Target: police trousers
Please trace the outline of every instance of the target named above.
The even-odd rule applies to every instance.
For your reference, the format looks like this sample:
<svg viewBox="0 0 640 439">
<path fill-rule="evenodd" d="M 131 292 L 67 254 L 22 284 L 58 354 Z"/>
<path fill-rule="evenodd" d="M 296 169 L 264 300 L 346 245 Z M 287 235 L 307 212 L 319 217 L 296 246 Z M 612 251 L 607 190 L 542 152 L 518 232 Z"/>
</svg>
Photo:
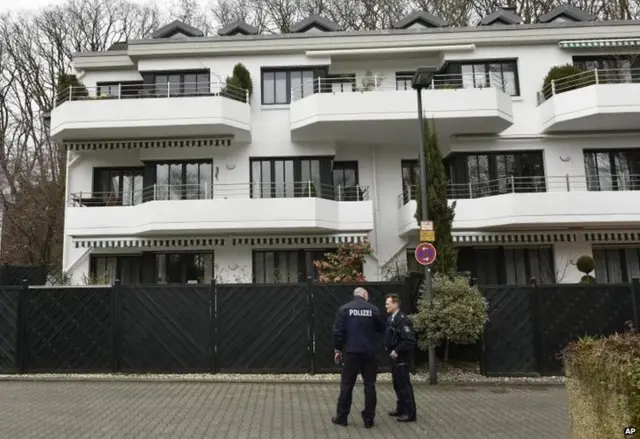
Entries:
<svg viewBox="0 0 640 439">
<path fill-rule="evenodd" d="M 414 393 L 410 379 L 409 362 L 404 360 L 400 362 L 396 362 L 395 360 L 391 360 L 392 372 L 392 377 L 393 387 L 397 398 L 396 413 L 403 414 L 412 417 L 416 416 L 416 407 Z"/>
<path fill-rule="evenodd" d="M 375 417 L 375 413 L 377 402 L 377 398 L 375 385 L 377 377 L 377 362 L 375 353 L 370 354 L 358 353 L 345 353 L 343 359 L 340 390 L 337 406 L 337 417 L 342 420 L 347 420 L 352 404 L 352 393 L 359 373 L 363 377 L 364 387 L 365 407 L 362 413 L 362 417 L 365 422 L 373 422 Z"/>
</svg>

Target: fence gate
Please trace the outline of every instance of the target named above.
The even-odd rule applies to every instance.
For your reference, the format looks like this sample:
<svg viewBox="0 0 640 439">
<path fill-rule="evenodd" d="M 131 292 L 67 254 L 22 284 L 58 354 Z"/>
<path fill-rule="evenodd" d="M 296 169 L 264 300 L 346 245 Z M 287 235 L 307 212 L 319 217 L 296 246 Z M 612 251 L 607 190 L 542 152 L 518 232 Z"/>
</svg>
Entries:
<svg viewBox="0 0 640 439">
<path fill-rule="evenodd" d="M 18 361 L 19 319 L 19 310 L 18 301 L 21 288 L 4 288 L 0 290 L 0 373 L 10 373 L 15 372 L 19 369 L 20 365 Z"/>
</svg>

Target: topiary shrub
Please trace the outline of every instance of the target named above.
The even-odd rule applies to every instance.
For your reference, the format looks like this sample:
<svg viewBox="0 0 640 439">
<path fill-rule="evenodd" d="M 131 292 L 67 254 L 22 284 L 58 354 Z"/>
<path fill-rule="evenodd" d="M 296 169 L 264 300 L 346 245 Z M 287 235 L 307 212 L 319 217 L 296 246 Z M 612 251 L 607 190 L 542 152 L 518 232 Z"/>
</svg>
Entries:
<svg viewBox="0 0 640 439">
<path fill-rule="evenodd" d="M 580 283 L 585 284 L 590 284 L 595 283 L 595 278 L 589 274 L 595 269 L 595 262 L 592 256 L 588 255 L 584 255 L 577 259 L 576 266 L 577 269 L 585 275 L 580 279 Z"/>
<path fill-rule="evenodd" d="M 576 66 L 569 64 L 558 66 L 552 67 L 549 71 L 543 82 L 542 92 L 545 99 L 549 99 L 553 94 L 552 80 L 555 82 L 555 94 L 557 94 L 591 85 L 595 83 L 595 73 L 586 71 Z"/>
<path fill-rule="evenodd" d="M 604 338 L 586 337 L 572 343 L 563 351 L 572 435 L 573 439 L 597 439 L 621 437 L 624 426 L 640 426 L 640 336 L 632 330 L 624 334 L 617 334 Z"/>
<path fill-rule="evenodd" d="M 449 344 L 472 344 L 478 341 L 482 334 L 487 320 L 487 301 L 477 286 L 470 286 L 468 277 L 462 276 L 447 276 L 436 272 L 432 278 L 433 300 L 428 302 L 422 292 L 418 304 L 418 312 L 411 316 L 418 336 L 418 347 L 422 350 L 428 350 L 429 346 L 437 347 L 444 343 L 445 347 L 444 361 L 448 361 Z"/>
<path fill-rule="evenodd" d="M 226 78 L 226 85 L 221 92 L 221 95 L 234 100 L 242 102 L 248 103 L 246 93 L 248 91 L 249 101 L 253 91 L 253 85 L 250 73 L 243 64 L 239 63 L 234 66 L 232 76 Z"/>
<path fill-rule="evenodd" d="M 55 105 L 57 106 L 68 100 L 76 100 L 85 99 L 89 96 L 86 87 L 77 79 L 76 75 L 70 74 L 60 73 L 57 78 L 56 91 L 56 96 Z"/>
</svg>

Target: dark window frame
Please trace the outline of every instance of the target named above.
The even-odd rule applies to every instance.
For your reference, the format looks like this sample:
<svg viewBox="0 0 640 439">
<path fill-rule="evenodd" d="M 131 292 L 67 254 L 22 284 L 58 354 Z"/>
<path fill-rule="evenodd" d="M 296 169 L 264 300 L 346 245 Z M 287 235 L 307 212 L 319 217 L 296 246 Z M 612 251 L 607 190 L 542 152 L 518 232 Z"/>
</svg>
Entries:
<svg viewBox="0 0 640 439">
<path fill-rule="evenodd" d="M 312 261 L 319 259 L 312 259 L 314 255 L 322 252 L 323 256 L 328 253 L 334 252 L 338 248 L 318 248 L 296 249 L 279 249 L 252 249 L 252 283 L 259 283 L 255 280 L 260 276 L 257 276 L 257 258 L 261 257 L 263 260 L 262 262 L 263 272 L 261 276 L 264 279 L 268 278 L 264 261 L 267 253 L 274 253 L 274 269 L 280 257 L 284 254 L 291 255 L 295 254 L 297 263 L 298 275 L 298 279 L 295 283 L 304 282 L 309 278 L 316 279 L 316 271 Z M 277 282 L 273 284 L 278 284 L 282 282 Z"/>
<path fill-rule="evenodd" d="M 93 167 L 92 184 L 92 191 L 91 198 L 97 199 L 101 197 L 99 194 L 104 194 L 108 191 L 102 190 L 98 190 L 100 185 L 100 172 L 115 172 L 119 173 L 117 198 L 122 203 L 123 195 L 123 186 L 124 174 L 128 172 L 139 173 L 142 178 L 142 186 L 139 190 L 144 191 L 144 166 L 120 166 L 116 167 Z"/>
<path fill-rule="evenodd" d="M 188 193 L 186 185 L 187 165 L 192 164 L 211 164 L 211 180 L 207 192 L 209 193 L 213 193 L 213 188 L 215 177 L 215 168 L 213 159 L 182 159 L 178 160 L 151 160 L 145 161 L 145 165 L 153 165 L 155 168 L 155 176 L 154 185 L 158 185 L 158 165 L 181 165 L 182 169 L 181 174 L 182 198 L 179 200 L 187 200 L 186 195 Z M 202 199 L 201 197 L 196 199 Z"/>
<path fill-rule="evenodd" d="M 333 161 L 332 172 L 332 178 L 334 187 L 334 191 L 338 197 L 338 201 L 355 201 L 364 199 L 357 193 L 360 189 L 359 170 L 359 162 L 356 160 L 348 160 L 346 161 Z M 345 180 L 344 176 L 346 170 L 350 170 L 354 171 L 355 177 L 355 186 L 344 186 L 339 189 L 336 185 L 335 173 L 341 171 L 343 174 L 343 181 Z"/>
<path fill-rule="evenodd" d="M 490 84 L 490 72 L 489 65 L 494 64 L 501 64 L 501 76 L 504 83 L 504 64 L 512 64 L 514 67 L 514 82 L 515 94 L 512 94 L 511 97 L 517 97 L 521 96 L 521 92 L 519 74 L 519 58 L 484 58 L 486 59 L 468 60 L 452 60 L 448 62 L 444 70 L 435 75 L 442 74 L 456 74 L 452 71 L 457 70 L 458 75 L 462 73 L 462 66 L 468 66 L 483 65 L 485 69 L 484 73 L 485 77 L 485 84 Z M 475 86 L 475 72 L 474 74 L 474 88 Z M 477 75 L 481 75 L 480 71 Z"/>
<path fill-rule="evenodd" d="M 585 169 L 585 174 L 587 190 L 592 191 L 604 191 L 601 187 L 600 176 L 601 170 L 598 166 L 597 154 L 607 154 L 609 159 L 611 181 L 611 191 L 628 190 L 640 190 L 640 148 L 616 148 L 608 149 L 598 148 L 596 149 L 583 149 L 583 157 Z M 634 162 L 632 153 L 637 156 L 635 161 L 638 168 L 638 173 L 632 172 L 629 175 L 629 181 L 621 184 L 621 178 L 625 173 L 620 174 L 617 169 L 616 159 L 616 155 L 621 153 L 625 155 L 625 159 L 630 163 Z M 588 156 L 593 156 L 593 160 L 596 165 L 595 169 L 589 169 L 590 160 Z"/>
<path fill-rule="evenodd" d="M 395 73 L 395 77 L 396 91 L 404 91 L 413 90 L 411 83 L 412 79 L 409 82 L 408 87 L 406 83 L 408 77 L 414 78 L 415 71 L 411 72 L 407 71 L 399 71 Z"/>
<path fill-rule="evenodd" d="M 415 200 L 415 196 L 417 191 L 417 186 L 419 183 L 419 175 L 420 171 L 419 160 L 415 159 L 405 159 L 401 161 L 401 178 L 402 188 L 403 204 L 407 204 L 411 200 Z M 404 173 L 405 169 L 411 170 L 409 168 L 415 168 L 415 172 L 411 173 L 410 182 L 409 186 L 414 189 L 409 189 L 405 183 Z"/>
<path fill-rule="evenodd" d="M 187 255 L 204 256 L 211 255 L 212 264 L 211 267 L 212 271 L 210 279 L 215 280 L 216 276 L 215 265 L 215 250 L 209 250 L 205 251 L 199 250 L 188 250 L 184 251 L 159 251 L 153 252 L 154 262 L 155 283 L 158 284 L 159 277 L 160 274 L 158 270 L 158 256 L 164 256 L 164 263 L 165 277 L 168 278 L 167 272 L 168 256 L 176 255 L 181 256 Z M 167 279 L 167 281 L 164 285 L 187 285 L 188 280 L 178 283 L 169 283 Z M 181 261 L 182 267 L 184 272 L 185 261 Z M 200 285 L 208 283 L 204 279 L 202 283 L 198 282 Z"/>
<path fill-rule="evenodd" d="M 262 67 L 260 73 L 261 105 L 289 105 L 291 102 L 291 73 L 296 72 L 313 71 L 313 81 L 315 82 L 318 78 L 328 77 L 328 66 L 301 66 L 273 67 Z M 275 73 L 286 73 L 286 102 L 275 102 Z M 264 89 L 264 77 L 265 73 L 274 73 L 274 102 L 265 102 Z M 316 83 L 314 83 L 313 91 L 316 93 L 319 91 Z"/>
<path fill-rule="evenodd" d="M 90 257 L 89 271 L 90 275 L 95 277 L 98 275 L 97 271 L 98 259 L 103 258 L 107 259 L 112 258 L 116 258 L 116 267 L 115 278 L 125 285 L 139 285 L 143 283 L 143 259 L 141 254 L 91 254 Z M 123 259 L 138 259 L 139 266 L 138 271 L 138 277 L 140 282 L 136 284 L 131 284 L 122 278 L 122 267 Z"/>
<path fill-rule="evenodd" d="M 220 92 L 220 90 L 211 91 L 211 73 L 210 69 L 204 69 L 189 69 L 185 70 L 181 69 L 175 70 L 156 70 L 140 72 L 144 82 L 142 95 L 145 97 L 165 97 L 158 93 L 157 82 L 157 76 L 180 76 L 180 90 L 177 96 L 191 96 L 191 94 L 187 94 L 184 92 L 185 88 L 185 75 L 207 75 L 207 92 L 198 92 L 196 86 L 196 91 L 192 96 L 201 96 L 214 95 Z"/>
<path fill-rule="evenodd" d="M 302 184 L 302 162 L 316 160 L 320 161 L 325 160 L 329 160 L 331 164 L 331 168 L 333 168 L 334 156 L 281 156 L 279 157 L 250 157 L 249 162 L 251 193 L 251 198 L 258 198 L 254 193 L 254 184 L 258 182 L 255 178 L 252 165 L 256 162 L 270 162 L 270 173 L 271 177 L 270 182 L 272 184 L 271 193 L 271 198 L 275 198 L 276 194 L 276 187 L 274 179 L 275 173 L 275 163 L 279 161 L 293 161 L 294 180 L 292 183 Z M 303 188 L 294 187 L 294 196 L 302 196 L 301 192 L 305 192 Z M 331 171 L 331 181 L 326 182 L 320 181 L 324 192 L 324 185 L 333 185 L 333 174 Z M 319 164 L 320 170 L 320 177 L 322 180 L 322 173 L 321 164 Z M 262 184 L 262 179 L 258 181 Z"/>
</svg>

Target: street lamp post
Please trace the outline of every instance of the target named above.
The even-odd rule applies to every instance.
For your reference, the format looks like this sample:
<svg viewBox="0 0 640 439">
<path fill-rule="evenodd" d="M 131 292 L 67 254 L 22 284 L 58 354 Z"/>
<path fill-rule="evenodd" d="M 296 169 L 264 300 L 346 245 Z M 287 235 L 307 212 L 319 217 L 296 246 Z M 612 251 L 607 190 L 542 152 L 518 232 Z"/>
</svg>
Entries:
<svg viewBox="0 0 640 439">
<path fill-rule="evenodd" d="M 425 153 L 426 145 L 422 98 L 422 90 L 429 87 L 436 69 L 432 68 L 418 68 L 412 79 L 412 88 L 417 91 L 418 119 L 420 127 L 420 149 L 419 154 L 420 176 L 421 200 L 421 217 L 422 221 L 428 221 L 428 179 L 426 157 Z M 437 384 L 437 369 L 435 348 L 430 345 L 428 351 L 429 373 L 429 383 L 433 385 Z M 430 266 L 425 264 L 424 282 L 425 298 L 429 303 L 432 299 L 432 283 Z"/>
</svg>

